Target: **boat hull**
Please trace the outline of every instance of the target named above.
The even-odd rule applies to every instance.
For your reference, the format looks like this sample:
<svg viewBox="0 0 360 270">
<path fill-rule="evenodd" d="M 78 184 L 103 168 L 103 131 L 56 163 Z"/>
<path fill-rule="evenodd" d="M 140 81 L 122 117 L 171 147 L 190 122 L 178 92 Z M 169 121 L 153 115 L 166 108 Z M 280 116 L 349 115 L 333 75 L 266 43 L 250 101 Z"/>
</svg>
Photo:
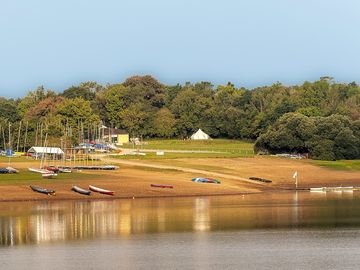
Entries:
<svg viewBox="0 0 360 270">
<path fill-rule="evenodd" d="M 167 185 L 157 184 L 152 184 L 149 186 L 159 188 L 168 188 L 172 189 L 175 188 L 171 185 Z"/>
<path fill-rule="evenodd" d="M 102 194 L 108 195 L 112 195 L 113 197 L 114 193 L 115 192 L 108 190 L 107 190 L 93 186 L 89 185 L 89 189 L 92 191 Z"/>
<path fill-rule="evenodd" d="M 35 192 L 36 192 L 48 195 L 55 195 L 56 191 L 51 189 L 45 189 L 40 187 L 34 186 L 30 186 L 31 189 Z"/>
<path fill-rule="evenodd" d="M 75 186 L 73 186 L 71 190 L 78 193 L 84 195 L 88 195 L 88 197 L 91 193 L 91 191 L 83 189 L 79 187 Z"/>
</svg>

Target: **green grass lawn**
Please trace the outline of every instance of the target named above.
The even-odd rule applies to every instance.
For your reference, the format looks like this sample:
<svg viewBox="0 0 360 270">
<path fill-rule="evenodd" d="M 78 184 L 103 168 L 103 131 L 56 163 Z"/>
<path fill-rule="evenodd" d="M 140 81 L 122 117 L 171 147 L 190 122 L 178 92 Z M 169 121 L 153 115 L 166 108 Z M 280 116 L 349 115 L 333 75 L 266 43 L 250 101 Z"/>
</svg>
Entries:
<svg viewBox="0 0 360 270">
<path fill-rule="evenodd" d="M 153 152 L 148 152 L 145 156 L 139 155 L 126 155 L 112 156 L 112 157 L 120 159 L 135 159 L 139 160 L 160 159 L 169 159 L 190 158 L 227 158 L 248 157 L 253 157 L 254 153 L 250 150 L 240 150 L 242 151 L 234 152 L 224 152 L 216 153 L 218 152 L 210 153 L 179 153 L 167 152 L 162 156 L 155 155 L 157 154 Z"/>
<path fill-rule="evenodd" d="M 20 169 L 20 173 L 14 174 L 0 174 L 0 185 L 19 185 L 24 184 L 26 185 L 42 183 L 52 183 L 56 182 L 69 183 L 73 182 L 74 180 L 89 179 L 98 177 L 100 175 L 92 174 L 86 174 L 79 172 L 65 173 L 61 173 L 56 177 L 52 179 L 46 179 L 42 178 L 40 174 L 38 173 L 31 172 L 25 169 L 21 170 Z"/>
<path fill-rule="evenodd" d="M 340 170 L 360 170 L 360 160 L 346 160 L 330 161 L 312 160 L 311 162 L 317 165 L 328 168 Z"/>
<path fill-rule="evenodd" d="M 8 157 L 0 156 L 0 166 L 7 165 L 10 159 L 10 163 L 25 162 L 41 162 L 38 160 L 36 160 L 30 157 Z"/>
<path fill-rule="evenodd" d="M 183 150 L 206 151 L 227 152 L 234 153 L 244 151 L 253 152 L 253 143 L 239 140 L 222 139 L 204 140 L 173 140 L 175 139 L 163 140 L 156 139 L 152 140 L 144 141 L 144 145 L 136 147 L 141 149 L 162 150 Z M 133 145 L 130 143 L 123 146 L 125 148 L 133 148 Z"/>
</svg>

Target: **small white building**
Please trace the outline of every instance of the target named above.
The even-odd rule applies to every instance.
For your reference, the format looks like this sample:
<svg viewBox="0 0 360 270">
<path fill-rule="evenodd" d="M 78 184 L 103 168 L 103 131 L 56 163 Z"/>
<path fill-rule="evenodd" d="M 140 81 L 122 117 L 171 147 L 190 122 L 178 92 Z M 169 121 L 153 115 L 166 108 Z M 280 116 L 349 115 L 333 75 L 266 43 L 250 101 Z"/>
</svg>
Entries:
<svg viewBox="0 0 360 270">
<path fill-rule="evenodd" d="M 64 153 L 60 148 L 56 147 L 32 147 L 28 150 L 27 154 L 37 159 L 39 158 L 43 158 L 44 157 L 50 159 L 62 159 L 64 155 Z"/>
<path fill-rule="evenodd" d="M 200 129 L 198 131 L 193 134 L 190 138 L 192 140 L 207 140 L 211 139 L 209 135 L 204 132 Z"/>
</svg>

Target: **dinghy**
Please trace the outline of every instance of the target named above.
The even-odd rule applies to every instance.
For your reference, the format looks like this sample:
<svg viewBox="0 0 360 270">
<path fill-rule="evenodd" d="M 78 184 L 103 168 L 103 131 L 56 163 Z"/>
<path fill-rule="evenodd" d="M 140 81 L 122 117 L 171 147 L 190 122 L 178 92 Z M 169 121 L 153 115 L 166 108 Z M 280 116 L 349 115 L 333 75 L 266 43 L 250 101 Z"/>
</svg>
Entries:
<svg viewBox="0 0 360 270">
<path fill-rule="evenodd" d="M 19 173 L 19 169 L 18 171 L 17 169 L 10 167 L 5 168 L 10 172 L 8 173 Z"/>
<path fill-rule="evenodd" d="M 89 189 L 92 191 L 102 194 L 110 195 L 114 195 L 114 192 L 109 190 L 107 190 L 93 186 L 89 185 Z"/>
<path fill-rule="evenodd" d="M 35 192 L 44 193 L 42 194 L 51 195 L 55 195 L 56 191 L 51 189 L 45 189 L 40 187 L 34 186 L 30 186 L 31 189 Z"/>
<path fill-rule="evenodd" d="M 55 173 L 44 173 L 46 174 L 42 174 L 43 179 L 44 178 L 48 178 L 49 179 L 57 176 L 57 174 Z"/>
<path fill-rule="evenodd" d="M 91 191 L 86 190 L 76 186 L 74 186 L 70 189 L 73 191 L 83 195 L 90 195 L 91 193 Z"/>
<path fill-rule="evenodd" d="M 272 183 L 272 180 L 267 179 L 258 177 L 249 177 L 250 180 L 260 181 L 261 182 L 268 183 Z"/>
<path fill-rule="evenodd" d="M 44 167 L 43 169 L 56 173 L 57 173 L 61 170 L 59 168 L 52 166 L 46 166 L 48 167 Z"/>
<path fill-rule="evenodd" d="M 207 183 L 211 183 L 220 184 L 221 182 L 219 180 L 210 178 L 193 178 L 192 181 L 194 182 Z"/>
<path fill-rule="evenodd" d="M 0 174 L 6 174 L 10 173 L 8 169 L 4 168 L 0 168 Z"/>
<path fill-rule="evenodd" d="M 53 173 L 53 172 L 46 169 L 32 168 L 28 168 L 29 171 L 43 174 L 49 174 Z"/>
<path fill-rule="evenodd" d="M 153 187 L 162 188 L 171 188 L 172 190 L 173 186 L 172 185 L 168 185 L 156 184 L 152 184 L 149 186 Z"/>
<path fill-rule="evenodd" d="M 59 168 L 59 172 L 62 173 L 71 173 L 72 171 L 70 169 L 64 168 Z"/>
</svg>

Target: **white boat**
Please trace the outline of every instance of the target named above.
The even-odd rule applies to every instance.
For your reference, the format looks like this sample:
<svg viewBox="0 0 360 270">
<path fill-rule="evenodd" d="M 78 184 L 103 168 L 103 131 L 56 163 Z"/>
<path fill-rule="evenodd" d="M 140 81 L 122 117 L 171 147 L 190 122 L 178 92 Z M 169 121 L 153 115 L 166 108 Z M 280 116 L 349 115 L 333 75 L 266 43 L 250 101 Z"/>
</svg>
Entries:
<svg viewBox="0 0 360 270">
<path fill-rule="evenodd" d="M 18 171 L 17 169 L 10 167 L 5 168 L 11 173 L 19 173 L 19 169 Z"/>
<path fill-rule="evenodd" d="M 63 168 L 59 168 L 59 172 L 64 173 L 70 173 L 73 172 L 69 169 Z"/>
<path fill-rule="evenodd" d="M 37 168 L 28 168 L 29 171 L 43 174 L 50 174 L 52 173 L 53 175 L 53 172 L 49 170 Z"/>
<path fill-rule="evenodd" d="M 89 189 L 92 191 L 97 192 L 103 194 L 110 195 L 114 195 L 114 192 L 109 190 L 107 190 L 93 186 L 89 185 Z"/>
<path fill-rule="evenodd" d="M 42 174 L 42 177 L 45 178 L 52 178 L 57 176 L 57 174 L 53 173 L 49 173 L 45 174 Z"/>
</svg>

